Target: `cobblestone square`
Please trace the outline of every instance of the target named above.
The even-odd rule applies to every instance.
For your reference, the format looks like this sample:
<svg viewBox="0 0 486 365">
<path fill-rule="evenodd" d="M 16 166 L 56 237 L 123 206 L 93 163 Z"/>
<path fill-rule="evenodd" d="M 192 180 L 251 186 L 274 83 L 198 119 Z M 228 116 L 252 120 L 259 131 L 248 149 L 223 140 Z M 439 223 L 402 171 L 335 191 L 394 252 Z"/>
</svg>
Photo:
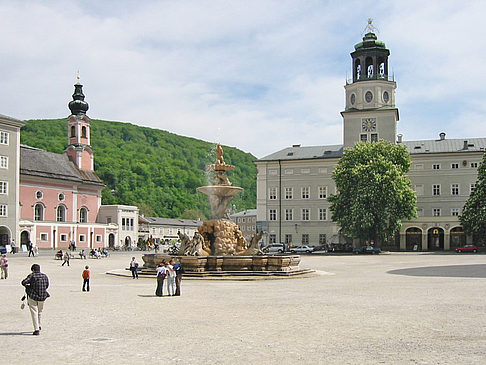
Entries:
<svg viewBox="0 0 486 365">
<path fill-rule="evenodd" d="M 251 281 L 183 280 L 182 297 L 154 297 L 155 279 L 119 277 L 104 274 L 108 271 L 128 266 L 132 253 L 115 253 L 104 259 L 72 259 L 70 267 L 61 267 L 61 261 L 53 259 L 53 253 L 42 252 L 40 258 L 28 258 L 25 254 L 9 255 L 10 277 L 0 281 L 1 305 L 0 337 L 2 346 L 1 364 L 295 364 L 484 364 L 486 353 L 485 309 L 486 273 L 486 256 L 424 253 L 396 253 L 373 256 L 303 256 L 301 266 L 317 270 L 318 275 L 308 278 Z M 28 308 L 20 309 L 23 288 L 20 284 L 34 262 L 39 263 L 42 271 L 50 277 L 50 297 L 45 303 L 41 335 L 32 337 L 32 325 Z M 92 271 L 91 292 L 82 292 L 82 270 L 87 263 Z M 141 263 L 141 252 L 135 252 L 137 259 Z"/>
</svg>

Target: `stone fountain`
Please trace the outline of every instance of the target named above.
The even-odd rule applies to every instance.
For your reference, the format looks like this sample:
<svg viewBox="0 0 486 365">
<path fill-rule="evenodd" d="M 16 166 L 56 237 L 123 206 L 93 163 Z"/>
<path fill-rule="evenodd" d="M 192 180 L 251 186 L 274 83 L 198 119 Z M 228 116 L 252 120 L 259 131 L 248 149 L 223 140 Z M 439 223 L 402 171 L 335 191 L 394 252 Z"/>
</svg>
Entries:
<svg viewBox="0 0 486 365">
<path fill-rule="evenodd" d="M 197 187 L 198 191 L 208 196 L 211 209 L 211 215 L 210 220 L 204 222 L 192 238 L 182 233 L 178 233 L 181 243 L 178 254 L 174 257 L 162 254 L 147 254 L 143 255 L 144 266 L 142 272 L 153 273 L 156 266 L 163 260 L 167 261 L 171 258 L 178 258 L 185 270 L 187 275 L 201 276 L 250 275 L 283 275 L 287 276 L 311 272 L 297 268 L 300 262 L 300 255 L 265 255 L 260 248 L 259 242 L 263 235 L 263 231 L 253 235 L 249 244 L 243 236 L 238 226 L 229 219 L 228 205 L 235 195 L 244 189 L 233 186 L 225 173 L 232 170 L 236 167 L 224 162 L 224 152 L 222 146 L 218 144 L 216 148 L 216 163 L 206 166 L 207 171 L 213 174 L 212 185 Z"/>
</svg>

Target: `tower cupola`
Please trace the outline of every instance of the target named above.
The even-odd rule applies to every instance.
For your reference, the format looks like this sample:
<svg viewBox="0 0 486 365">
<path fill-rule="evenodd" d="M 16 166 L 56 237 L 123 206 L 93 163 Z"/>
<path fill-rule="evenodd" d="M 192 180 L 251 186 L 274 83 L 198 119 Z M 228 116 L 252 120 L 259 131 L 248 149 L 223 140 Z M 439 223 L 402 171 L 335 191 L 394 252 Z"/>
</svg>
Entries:
<svg viewBox="0 0 486 365">
<path fill-rule="evenodd" d="M 75 90 L 73 96 L 72 94 L 73 100 L 69 102 L 68 106 L 71 111 L 72 115 L 85 115 L 89 107 L 88 103 L 83 99 L 85 99 L 85 95 L 83 93 L 82 89 L 83 85 L 79 83 L 79 79 L 78 82 L 73 86 L 75 86 Z"/>
</svg>

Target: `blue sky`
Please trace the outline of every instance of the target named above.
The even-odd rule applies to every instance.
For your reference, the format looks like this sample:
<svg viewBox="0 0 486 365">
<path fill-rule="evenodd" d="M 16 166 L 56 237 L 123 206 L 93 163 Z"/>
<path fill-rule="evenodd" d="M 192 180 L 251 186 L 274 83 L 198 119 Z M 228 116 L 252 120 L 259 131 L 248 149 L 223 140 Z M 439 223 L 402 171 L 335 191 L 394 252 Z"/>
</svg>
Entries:
<svg viewBox="0 0 486 365">
<path fill-rule="evenodd" d="M 0 60 L 0 113 L 23 119 L 66 117 L 78 68 L 90 108 L 88 115 L 93 118 L 124 121 L 238 147 L 261 157 L 296 143 L 304 145 L 342 144 L 342 119 L 339 113 L 344 107 L 344 85 L 351 68 L 350 52 L 360 40 L 368 18 L 373 18 L 379 37 L 391 51 L 389 64 L 397 82 L 397 106 L 400 111 L 399 132 L 408 140 L 437 138 L 439 132 L 445 131 L 448 138 L 486 137 L 485 68 L 486 53 L 484 19 L 486 1 L 299 1 L 295 0 L 129 1 L 0 1 Z"/>
</svg>

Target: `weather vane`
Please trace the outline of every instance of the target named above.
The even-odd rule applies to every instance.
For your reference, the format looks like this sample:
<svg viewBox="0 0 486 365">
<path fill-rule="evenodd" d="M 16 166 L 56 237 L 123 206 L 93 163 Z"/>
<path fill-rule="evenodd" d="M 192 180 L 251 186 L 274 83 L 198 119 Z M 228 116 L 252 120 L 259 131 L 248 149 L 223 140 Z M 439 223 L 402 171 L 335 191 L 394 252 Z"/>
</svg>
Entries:
<svg viewBox="0 0 486 365">
<path fill-rule="evenodd" d="M 369 18 L 366 26 L 362 33 L 362 35 L 366 33 L 375 33 L 375 31 L 379 33 L 378 27 L 377 29 L 375 26 L 371 23 L 373 23 L 373 19 L 371 18 Z"/>
<path fill-rule="evenodd" d="M 76 75 L 77 83 L 80 83 L 80 72 L 78 68 Z"/>
</svg>

